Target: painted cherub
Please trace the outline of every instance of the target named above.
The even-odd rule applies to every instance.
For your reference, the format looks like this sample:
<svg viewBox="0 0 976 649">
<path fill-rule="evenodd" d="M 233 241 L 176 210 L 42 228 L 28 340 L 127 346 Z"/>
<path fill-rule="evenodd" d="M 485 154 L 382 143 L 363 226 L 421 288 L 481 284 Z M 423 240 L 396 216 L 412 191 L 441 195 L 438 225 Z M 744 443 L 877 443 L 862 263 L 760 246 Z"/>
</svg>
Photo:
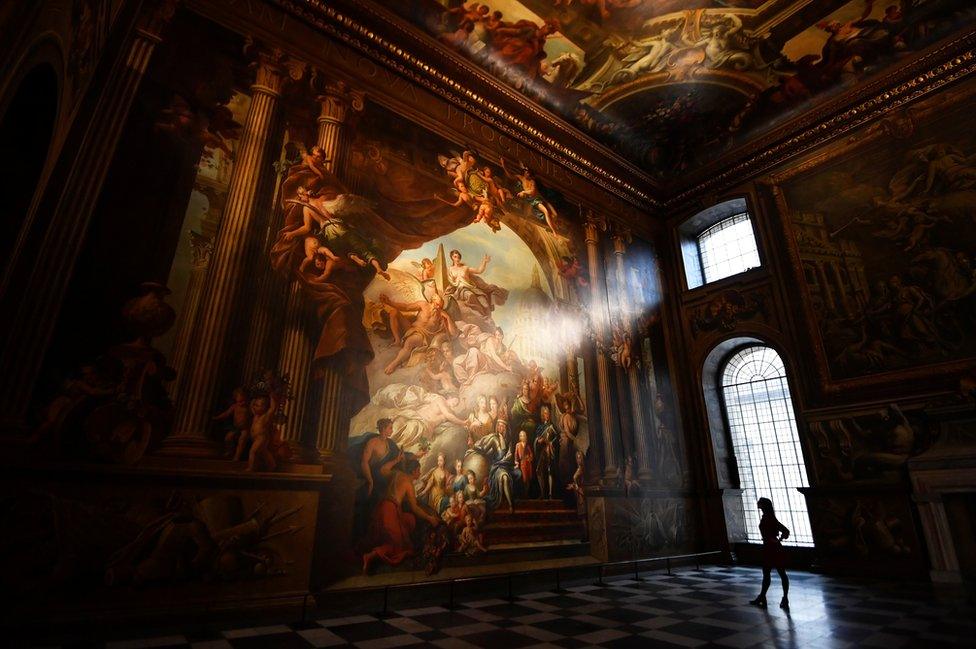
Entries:
<svg viewBox="0 0 976 649">
<path fill-rule="evenodd" d="M 487 188 L 482 190 L 482 193 L 475 198 L 479 204 L 474 216 L 473 223 L 484 222 L 492 231 L 496 232 L 500 230 L 500 224 L 498 220 L 495 216 L 493 200 L 489 197 Z"/>
<path fill-rule="evenodd" d="M 487 166 L 483 166 L 481 170 L 473 172 L 484 184 L 484 188 L 487 192 L 487 196 L 499 206 L 502 206 L 508 200 L 512 198 L 512 193 L 506 188 L 499 185 L 496 181 L 491 168 Z"/>
<path fill-rule="evenodd" d="M 580 0 L 580 4 L 591 6 L 596 5 L 602 19 L 606 19 L 610 18 L 612 14 L 612 10 L 617 9 L 631 8 L 640 6 L 645 0 Z M 568 7 L 572 5 L 573 0 L 553 0 L 553 6 L 558 7 L 563 6 Z"/>
<path fill-rule="evenodd" d="M 339 258 L 331 249 L 324 245 L 322 237 L 312 234 L 315 229 L 313 225 L 314 221 L 320 221 L 322 216 L 312 203 L 312 197 L 306 187 L 299 187 L 296 193 L 296 200 L 303 205 L 304 230 L 308 231 L 304 239 L 304 250 L 305 256 L 299 267 L 299 272 L 303 274 L 309 271 L 310 267 L 322 271 L 314 278 L 318 283 L 327 279 Z"/>
<path fill-rule="evenodd" d="M 635 464 L 633 456 L 628 456 L 625 461 L 623 480 L 623 486 L 625 494 L 625 497 L 629 497 L 632 493 L 640 490 L 641 486 L 635 476 L 634 465 Z"/>
<path fill-rule="evenodd" d="M 478 528 L 471 514 L 465 515 L 465 526 L 458 536 L 458 552 L 473 556 L 477 554 L 486 552 L 487 550 L 481 539 Z"/>
<path fill-rule="evenodd" d="M 474 169 L 477 161 L 472 151 L 464 151 L 459 155 L 452 157 L 438 155 L 438 161 L 448 176 L 452 179 L 452 183 L 458 195 L 457 200 L 452 203 L 435 194 L 435 198 L 453 207 L 458 207 L 465 203 L 475 208 L 475 198 L 471 193 L 467 183 L 468 174 Z"/>
<path fill-rule="evenodd" d="M 574 255 L 563 255 L 557 263 L 557 269 L 560 276 L 570 283 L 582 288 L 588 287 L 589 283 L 584 270 L 578 258 Z"/>
<path fill-rule="evenodd" d="M 309 150 L 302 150 L 300 154 L 301 161 L 307 168 L 318 176 L 320 180 L 325 180 L 325 167 L 326 159 L 324 151 L 320 146 L 314 146 Z"/>
<path fill-rule="evenodd" d="M 633 363 L 632 354 L 632 339 L 630 333 L 625 330 L 622 326 L 617 325 L 613 327 L 612 337 L 613 339 L 613 360 L 621 367 L 626 370 L 629 370 Z"/>
<path fill-rule="evenodd" d="M 577 450 L 575 455 L 576 459 L 576 468 L 573 474 L 571 482 L 565 486 L 567 491 L 575 494 L 577 501 L 577 507 L 581 508 L 584 502 L 585 496 L 584 486 L 585 466 L 585 457 L 582 451 Z"/>
<path fill-rule="evenodd" d="M 238 446 L 238 455 L 242 452 L 242 445 L 249 440 L 251 444 L 246 471 L 266 470 L 271 472 L 276 468 L 277 462 L 271 449 L 275 431 L 274 416 L 281 402 L 278 392 L 272 391 L 269 395 L 261 394 L 251 399 L 250 406 L 252 417 L 252 422 L 249 429 L 242 432 Z"/>
<path fill-rule="evenodd" d="M 251 427 L 252 419 L 252 414 L 248 399 L 247 391 L 242 387 L 238 387 L 233 392 L 233 402 L 227 410 L 213 417 L 213 421 L 222 421 L 231 420 L 231 426 L 224 439 L 227 449 L 237 448 L 234 459 L 240 461 L 243 450 L 238 443 L 240 437 Z"/>
</svg>

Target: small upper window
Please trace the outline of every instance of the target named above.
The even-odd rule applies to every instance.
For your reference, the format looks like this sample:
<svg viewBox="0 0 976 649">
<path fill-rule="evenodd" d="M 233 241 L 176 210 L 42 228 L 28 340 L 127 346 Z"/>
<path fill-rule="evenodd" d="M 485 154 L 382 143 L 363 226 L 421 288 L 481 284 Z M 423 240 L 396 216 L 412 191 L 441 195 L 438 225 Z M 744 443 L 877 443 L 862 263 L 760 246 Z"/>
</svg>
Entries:
<svg viewBox="0 0 976 649">
<path fill-rule="evenodd" d="M 697 214 L 678 226 L 688 289 L 694 288 L 762 266 L 748 208 L 745 198 L 735 198 L 715 205 Z"/>
<path fill-rule="evenodd" d="M 702 273 L 706 284 L 740 273 L 761 265 L 749 213 L 740 213 L 721 221 L 701 232 L 697 239 Z"/>
</svg>

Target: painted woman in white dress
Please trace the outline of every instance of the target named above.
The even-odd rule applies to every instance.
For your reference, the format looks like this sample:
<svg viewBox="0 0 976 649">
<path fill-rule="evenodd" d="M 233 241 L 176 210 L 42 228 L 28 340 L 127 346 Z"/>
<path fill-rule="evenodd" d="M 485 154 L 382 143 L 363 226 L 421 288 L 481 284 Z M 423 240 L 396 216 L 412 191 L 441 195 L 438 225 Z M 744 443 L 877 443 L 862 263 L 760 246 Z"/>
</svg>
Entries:
<svg viewBox="0 0 976 649">
<path fill-rule="evenodd" d="M 508 290 L 488 283 L 478 275 L 484 273 L 491 259 L 487 254 L 483 256 L 481 264 L 477 267 L 468 266 L 462 260 L 461 252 L 455 249 L 450 252 L 451 264 L 447 270 L 448 286 L 444 288 L 447 301 L 446 309 L 456 320 L 475 321 L 493 325 L 491 314 L 496 306 L 504 304 L 508 296 Z M 490 325 L 489 330 L 495 328 Z"/>
</svg>

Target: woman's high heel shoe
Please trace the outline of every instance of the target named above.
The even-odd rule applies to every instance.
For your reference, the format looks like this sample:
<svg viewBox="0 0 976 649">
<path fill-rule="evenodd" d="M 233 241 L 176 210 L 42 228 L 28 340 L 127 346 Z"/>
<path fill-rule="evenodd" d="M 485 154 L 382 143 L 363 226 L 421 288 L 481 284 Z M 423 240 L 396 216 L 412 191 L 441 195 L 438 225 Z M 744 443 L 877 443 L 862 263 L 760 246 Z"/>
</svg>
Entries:
<svg viewBox="0 0 976 649">
<path fill-rule="evenodd" d="M 780 606 L 780 608 L 785 610 L 789 610 L 790 607 L 788 599 L 784 597 L 781 601 Z"/>
<path fill-rule="evenodd" d="M 760 596 L 749 602 L 752 606 L 753 605 L 757 606 L 761 608 L 767 608 L 767 603 L 765 597 Z"/>
</svg>

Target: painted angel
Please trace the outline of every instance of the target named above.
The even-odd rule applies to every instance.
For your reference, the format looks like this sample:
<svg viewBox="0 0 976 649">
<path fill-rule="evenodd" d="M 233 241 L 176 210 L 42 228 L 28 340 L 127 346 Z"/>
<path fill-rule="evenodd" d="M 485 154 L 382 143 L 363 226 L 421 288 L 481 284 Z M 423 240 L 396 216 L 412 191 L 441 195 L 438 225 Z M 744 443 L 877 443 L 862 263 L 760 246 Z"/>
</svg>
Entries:
<svg viewBox="0 0 976 649">
<path fill-rule="evenodd" d="M 507 166 L 503 157 L 501 163 L 502 168 L 506 175 L 516 181 L 516 189 L 514 197 L 522 200 L 529 206 L 533 215 L 547 224 L 554 234 L 560 236 L 556 225 L 558 214 L 555 207 L 542 196 L 533 174 L 526 166 L 522 165 L 518 172 L 511 172 Z"/>
<path fill-rule="evenodd" d="M 410 328 L 420 309 L 416 308 L 401 308 L 396 305 L 427 303 L 443 296 L 435 281 L 436 267 L 432 260 L 426 258 L 419 262 L 410 262 L 420 272 L 416 274 L 392 267 L 389 269 L 390 279 L 386 289 L 389 293 L 386 301 L 374 295 L 368 305 L 364 318 L 365 325 L 379 331 L 387 330 L 392 338 L 391 346 L 402 346 L 404 336 Z"/>
<path fill-rule="evenodd" d="M 465 203 L 473 208 L 478 207 L 468 183 L 469 174 L 474 171 L 477 160 L 471 151 L 466 150 L 451 157 L 438 155 L 438 162 L 452 182 L 457 195 L 457 200 L 453 203 L 437 195 L 434 197 L 456 208 Z"/>
</svg>

